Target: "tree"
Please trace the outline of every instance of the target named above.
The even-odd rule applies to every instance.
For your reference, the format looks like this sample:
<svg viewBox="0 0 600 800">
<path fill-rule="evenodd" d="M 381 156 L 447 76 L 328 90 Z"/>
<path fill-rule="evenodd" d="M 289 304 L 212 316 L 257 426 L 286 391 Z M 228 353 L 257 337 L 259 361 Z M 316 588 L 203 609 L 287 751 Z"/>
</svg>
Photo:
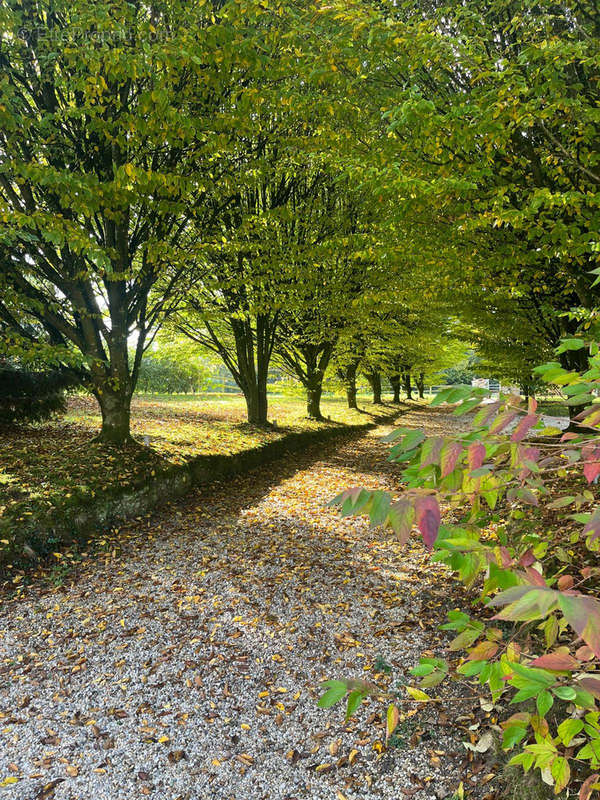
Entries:
<svg viewBox="0 0 600 800">
<path fill-rule="evenodd" d="M 428 438 L 422 430 L 399 429 L 388 438 L 394 442 L 389 458 L 402 466 L 401 494 L 353 488 L 336 497 L 343 514 L 369 514 L 372 523 L 391 527 L 405 545 L 416 527 L 435 560 L 445 564 L 470 592 L 479 594 L 480 614 L 474 617 L 460 611 L 450 611 L 442 628 L 456 633 L 449 645 L 451 660 L 426 654 L 410 672 L 420 685 L 405 687 L 411 699 L 429 704 L 433 688 L 450 678 L 460 682 L 464 696 L 464 680 L 470 680 L 478 693 L 486 686 L 495 707 L 516 714 L 500 714 L 503 750 L 519 749 L 508 763 L 540 771 L 557 795 L 567 789 L 589 800 L 600 769 L 598 704 L 600 684 L 592 665 L 600 656 L 600 602 L 597 598 L 598 569 L 591 565 L 600 547 L 600 514 L 591 488 L 600 474 L 600 410 L 595 401 L 600 381 L 600 356 L 598 310 L 583 314 L 584 326 L 578 336 L 563 340 L 558 350 L 587 350 L 589 366 L 582 374 L 564 369 L 556 360 L 535 369 L 542 380 L 564 391 L 563 401 L 583 407 L 574 432 L 565 437 L 560 429 L 547 426 L 534 398 L 525 403 L 512 393 L 489 404 L 486 389 L 453 385 L 436 396 L 433 405 L 449 404 L 457 416 L 474 412 L 470 428 Z M 381 688 L 358 680 L 327 682 L 319 706 L 328 708 L 345 697 L 351 714 L 367 696 L 381 694 Z M 399 718 L 396 693 L 389 693 L 387 736 L 392 735 Z M 502 502 L 503 526 L 497 530 L 498 505 Z M 453 510 L 442 517 L 442 508 Z M 564 549 L 566 529 L 569 548 Z"/>
<path fill-rule="evenodd" d="M 212 364 L 208 353 L 199 353 L 197 347 L 187 339 L 175 339 L 159 335 L 145 354 L 141 364 L 137 386 L 138 391 L 168 393 L 185 393 L 206 390 L 212 383 L 211 376 L 215 371 L 216 365 Z"/>
<path fill-rule="evenodd" d="M 352 337 L 352 332 L 360 329 L 363 296 L 381 286 L 384 273 L 383 248 L 376 219 L 376 210 L 371 193 L 363 188 L 351 189 L 348 178 L 336 179 L 325 172 L 320 192 L 310 210 L 297 223 L 297 234 L 305 245 L 305 257 L 297 262 L 299 279 L 290 288 L 289 301 L 283 309 L 276 344 L 277 354 L 284 368 L 300 380 L 307 393 L 307 413 L 310 418 L 321 419 L 320 403 L 324 376 L 341 337 Z M 355 368 L 352 358 L 346 365 L 350 370 L 350 402 L 355 402 Z M 389 281 L 393 276 L 387 273 L 384 280 Z"/>
<path fill-rule="evenodd" d="M 600 97 L 598 15 L 594 2 L 569 0 L 561 5 L 544 0 L 523 11 L 523 3 L 489 0 L 467 4 L 452 2 L 403 4 L 401 11 L 387 6 L 387 34 L 379 28 L 380 63 L 368 76 L 381 88 L 376 100 L 389 102 L 388 118 L 395 147 L 395 163 L 403 163 L 402 183 L 411 182 L 413 193 L 460 211 L 452 225 L 457 236 L 473 238 L 474 255 L 459 263 L 448 262 L 461 284 L 481 287 L 480 303 L 486 305 L 486 294 L 501 286 L 509 292 L 515 306 L 543 324 L 547 347 L 555 347 L 560 337 L 574 332 L 577 322 L 562 314 L 578 304 L 591 309 L 598 300 L 598 288 L 590 289 L 588 273 L 597 268 L 598 197 L 600 150 L 595 121 Z M 582 352 L 560 354 L 564 366 L 581 366 Z M 456 193 L 461 185 L 463 200 Z"/>
<path fill-rule="evenodd" d="M 6 35 L 0 46 L 0 213 L 5 228 L 0 242 L 1 320 L 19 330 L 24 321 L 34 321 L 54 345 L 80 353 L 79 373 L 98 401 L 102 411 L 102 440 L 122 444 L 130 435 L 130 403 L 145 348 L 186 291 L 184 278 L 201 240 L 230 201 L 229 173 L 232 163 L 231 150 L 241 132 L 252 127 L 251 109 L 256 105 L 251 81 L 244 82 L 253 69 L 264 70 L 254 39 L 262 35 L 257 20 L 271 13 L 257 4 L 191 4 L 169 0 L 158 8 L 120 1 L 105 5 L 74 0 L 38 4 L 11 2 L 3 10 Z M 8 304 L 20 308 L 17 319 Z"/>
<path fill-rule="evenodd" d="M 306 236 L 306 222 L 315 212 L 324 181 L 323 172 L 302 163 L 306 156 L 297 151 L 297 139 L 312 137 L 312 127 L 291 116 L 275 125 L 273 115 L 268 115 L 263 132 L 259 132 L 260 120 L 254 119 L 258 137 L 257 158 L 250 163 L 247 174 L 239 178 L 238 194 L 223 222 L 220 240 L 211 244 L 197 267 L 198 277 L 184 310 L 177 318 L 178 328 L 191 338 L 219 354 L 243 392 L 246 399 L 249 423 L 267 425 L 267 377 L 277 335 L 281 328 L 283 309 L 294 303 L 295 285 L 305 284 L 309 277 L 300 269 L 312 256 L 313 239 Z M 301 108 L 296 103 L 294 114 Z"/>
</svg>

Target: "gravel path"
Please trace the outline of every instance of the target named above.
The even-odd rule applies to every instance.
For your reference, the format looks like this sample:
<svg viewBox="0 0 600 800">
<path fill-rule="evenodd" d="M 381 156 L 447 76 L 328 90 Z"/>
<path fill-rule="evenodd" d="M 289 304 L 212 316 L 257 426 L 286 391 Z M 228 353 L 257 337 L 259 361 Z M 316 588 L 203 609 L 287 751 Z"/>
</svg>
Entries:
<svg viewBox="0 0 600 800">
<path fill-rule="evenodd" d="M 430 565 L 418 545 L 407 552 L 359 519 L 342 520 L 324 503 L 349 485 L 393 486 L 395 471 L 386 462 L 381 430 L 316 449 L 230 483 L 199 492 L 151 517 L 125 527 L 120 533 L 123 551 L 91 560 L 62 588 L 34 584 L 19 601 L 4 600 L 0 623 L 0 800 L 122 800 L 144 796 L 156 800 L 202 800 L 206 798 L 262 800 L 413 798 L 417 800 L 450 796 L 460 780 L 459 765 L 465 751 L 444 714 L 408 715 L 399 727 L 403 747 L 385 750 L 380 704 L 372 700 L 346 725 L 341 707 L 326 712 L 316 707 L 319 680 L 334 677 L 374 677 L 378 656 L 395 666 L 396 675 L 414 664 L 423 650 L 440 651 L 435 622 L 444 611 L 444 575 Z"/>
</svg>

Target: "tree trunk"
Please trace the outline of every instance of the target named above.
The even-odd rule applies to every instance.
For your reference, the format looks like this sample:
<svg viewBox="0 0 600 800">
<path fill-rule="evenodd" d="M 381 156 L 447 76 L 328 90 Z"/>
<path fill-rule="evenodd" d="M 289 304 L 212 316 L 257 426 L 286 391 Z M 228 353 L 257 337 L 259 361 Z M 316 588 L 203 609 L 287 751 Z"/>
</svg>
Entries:
<svg viewBox="0 0 600 800">
<path fill-rule="evenodd" d="M 381 391 L 381 376 L 379 372 L 375 371 L 366 374 L 366 376 L 371 388 L 373 395 L 373 404 L 382 404 Z"/>
<path fill-rule="evenodd" d="M 405 392 L 408 400 L 412 400 L 412 388 L 411 377 L 410 372 L 405 372 L 403 375 L 403 383 Z"/>
<path fill-rule="evenodd" d="M 120 445 L 125 444 L 131 440 L 130 427 L 130 414 L 131 392 L 124 390 L 117 392 L 104 386 L 95 390 L 94 393 L 100 406 L 102 417 L 102 425 L 98 440 L 107 444 Z"/>
<path fill-rule="evenodd" d="M 307 367 L 304 382 L 303 380 L 306 391 L 307 409 L 307 416 L 312 419 L 319 420 L 323 419 L 320 408 L 320 404 L 322 392 L 322 388 L 323 372 L 317 367 L 317 354 L 308 351 L 309 355 L 306 359 L 306 363 Z"/>
<path fill-rule="evenodd" d="M 307 392 L 307 416 L 312 419 L 321 420 L 323 419 L 320 408 L 320 403 L 322 392 L 322 386 L 321 382 L 317 382 L 312 385 L 307 386 L 306 390 Z"/>
<path fill-rule="evenodd" d="M 230 324 L 234 334 L 236 346 L 237 366 L 230 361 L 228 365 L 233 376 L 243 393 L 246 401 L 248 423 L 263 427 L 268 425 L 267 377 L 271 351 L 268 342 L 271 332 L 269 326 L 269 320 L 259 315 L 256 321 L 256 337 L 255 337 L 250 317 L 243 319 L 233 319 Z"/>
<path fill-rule="evenodd" d="M 357 393 L 356 384 L 355 382 L 351 385 L 347 385 L 346 390 L 347 404 L 348 408 L 356 410 L 358 409 L 357 402 Z"/>
<path fill-rule="evenodd" d="M 398 404 L 400 403 L 400 397 L 401 383 L 399 374 L 389 375 L 389 381 L 391 385 L 393 392 L 393 403 Z"/>
<path fill-rule="evenodd" d="M 344 381 L 346 388 L 347 404 L 349 409 L 357 409 L 357 398 L 356 375 L 358 361 L 347 366 L 344 373 Z"/>
<path fill-rule="evenodd" d="M 424 399 L 424 379 L 425 377 L 422 371 L 415 380 L 419 396 L 420 399 Z"/>
<path fill-rule="evenodd" d="M 246 386 L 242 390 L 245 397 L 247 408 L 247 418 L 249 423 L 258 426 L 265 426 L 269 423 L 267 419 L 268 409 L 266 385 L 262 386 L 257 382 Z"/>
<path fill-rule="evenodd" d="M 303 382 L 305 386 L 307 394 L 307 414 L 309 418 L 319 420 L 323 419 L 320 406 L 323 379 L 332 354 L 334 345 L 330 343 L 323 345 L 309 345 L 304 348 L 304 358 L 306 366 Z"/>
</svg>

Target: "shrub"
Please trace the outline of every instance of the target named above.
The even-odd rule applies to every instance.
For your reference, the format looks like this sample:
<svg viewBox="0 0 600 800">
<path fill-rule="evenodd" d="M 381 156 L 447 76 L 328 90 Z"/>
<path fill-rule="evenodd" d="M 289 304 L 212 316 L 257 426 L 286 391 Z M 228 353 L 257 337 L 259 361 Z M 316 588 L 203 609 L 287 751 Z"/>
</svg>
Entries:
<svg viewBox="0 0 600 800">
<path fill-rule="evenodd" d="M 64 370 L 33 371 L 14 365 L 1 365 L 0 370 L 0 424 L 7 425 L 18 423 L 40 422 L 47 419 L 53 414 L 63 412 L 65 408 L 65 391 L 78 383 L 72 372 Z"/>
<path fill-rule="evenodd" d="M 503 396 L 491 403 L 483 389 L 453 386 L 439 393 L 431 405 L 454 405 L 454 415 L 476 412 L 469 430 L 457 436 L 427 438 L 422 431 L 403 428 L 392 433 L 391 459 L 403 467 L 403 493 L 397 498 L 385 492 L 351 488 L 334 500 L 344 515 L 369 514 L 372 523 L 391 527 L 404 543 L 417 527 L 434 560 L 445 563 L 466 587 L 479 588 L 480 613 L 474 616 L 458 611 L 450 612 L 443 628 L 455 634 L 448 647 L 453 659 L 425 657 L 412 671 L 415 684 L 392 696 L 387 715 L 387 732 L 390 737 L 398 723 L 400 698 L 405 691 L 412 702 L 428 702 L 433 688 L 450 679 L 475 681 L 485 709 L 500 711 L 502 747 L 514 754 L 509 763 L 528 771 L 536 769 L 557 794 L 578 787 L 581 800 L 587 800 L 600 785 L 600 602 L 594 594 L 600 574 L 596 554 L 600 549 L 600 516 L 594 485 L 600 476 L 600 405 L 595 403 L 600 385 L 600 346 L 577 337 L 564 341 L 558 351 L 588 349 L 588 369 L 582 373 L 564 369 L 555 361 L 536 370 L 543 381 L 562 387 L 566 404 L 578 410 L 576 432 L 565 432 L 545 426 L 534 398 L 525 405 L 519 396 Z M 344 681 L 330 681 L 319 703 L 325 708 L 346 697 L 349 713 L 354 713 L 367 694 L 381 695 L 381 687 Z M 451 508 L 453 523 L 444 522 L 442 509 Z"/>
</svg>

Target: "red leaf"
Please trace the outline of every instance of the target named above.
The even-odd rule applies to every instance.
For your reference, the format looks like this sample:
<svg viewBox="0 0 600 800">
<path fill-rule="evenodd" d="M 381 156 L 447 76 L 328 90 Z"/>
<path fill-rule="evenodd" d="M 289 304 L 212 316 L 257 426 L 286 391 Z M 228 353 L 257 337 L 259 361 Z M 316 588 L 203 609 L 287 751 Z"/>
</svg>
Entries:
<svg viewBox="0 0 600 800">
<path fill-rule="evenodd" d="M 600 773 L 594 773 L 587 778 L 581 786 L 579 794 L 579 800 L 589 800 L 594 790 L 594 786 L 596 782 L 600 779 Z"/>
<path fill-rule="evenodd" d="M 546 582 L 542 575 L 539 571 L 532 567 L 526 567 L 525 571 L 529 580 L 531 584 L 542 587 L 547 588 Z"/>
<path fill-rule="evenodd" d="M 494 421 L 490 428 L 490 433 L 499 433 L 505 429 L 518 415 L 518 411 L 514 410 L 510 410 L 504 412 L 497 417 Z"/>
<path fill-rule="evenodd" d="M 409 539 L 413 524 L 415 515 L 415 511 L 412 503 L 406 498 L 402 498 L 391 505 L 388 515 L 388 520 L 394 530 L 397 534 L 402 544 L 405 544 Z"/>
<path fill-rule="evenodd" d="M 560 671 L 571 671 L 579 669 L 580 665 L 578 661 L 569 654 L 567 649 L 560 648 L 560 650 L 546 654 L 533 660 L 528 666 L 544 668 L 545 669 Z"/>
<path fill-rule="evenodd" d="M 530 548 L 523 553 L 518 562 L 519 566 L 528 567 L 535 563 L 535 556 L 532 549 Z"/>
<path fill-rule="evenodd" d="M 592 650 L 586 645 L 581 645 L 577 650 L 575 654 L 577 659 L 581 661 L 588 661 L 594 659 L 594 654 Z"/>
<path fill-rule="evenodd" d="M 600 602 L 593 597 L 585 595 L 567 594 L 563 592 L 559 594 L 559 607 L 568 623 L 583 639 L 588 646 L 592 649 L 596 656 L 600 658 Z"/>
<path fill-rule="evenodd" d="M 498 651 L 499 647 L 496 643 L 486 640 L 484 640 L 470 650 L 466 660 L 473 660 L 477 661 L 482 660 L 488 660 L 494 657 Z"/>
<path fill-rule="evenodd" d="M 415 502 L 415 509 L 418 526 L 424 541 L 428 549 L 432 549 L 434 543 L 435 543 L 439 529 L 441 517 L 438 501 L 433 495 L 419 496 Z"/>
<path fill-rule="evenodd" d="M 571 588 L 574 584 L 574 580 L 573 576 L 569 575 L 562 575 L 558 580 L 557 585 L 559 590 L 566 590 Z"/>
<path fill-rule="evenodd" d="M 441 478 L 445 477 L 453 471 L 459 458 L 463 452 L 463 448 L 461 444 L 457 442 L 448 442 L 443 448 L 441 456 Z"/>
<path fill-rule="evenodd" d="M 587 691 L 595 697 L 600 699 L 600 680 L 596 678 L 590 677 L 584 677 L 579 680 L 579 684 Z"/>
<path fill-rule="evenodd" d="M 593 480 L 600 475 L 600 444 L 596 443 L 591 443 L 583 446 L 581 452 L 584 463 L 583 471 L 588 483 L 592 483 Z"/>
<path fill-rule="evenodd" d="M 437 464 L 439 459 L 440 453 L 444 444 L 444 439 L 440 436 L 436 437 L 433 437 L 427 441 L 423 448 L 422 453 L 421 468 L 432 464 Z"/>
<path fill-rule="evenodd" d="M 468 463 L 471 471 L 477 469 L 482 465 L 486 455 L 486 448 L 481 442 L 473 442 L 468 449 Z"/>
<path fill-rule="evenodd" d="M 528 409 L 529 413 L 533 413 L 536 411 L 537 407 L 537 401 L 534 397 L 529 397 L 528 404 Z"/>
<path fill-rule="evenodd" d="M 509 551 L 505 546 L 500 546 L 499 550 L 501 558 L 501 567 L 506 568 L 510 566 L 514 563 Z"/>
<path fill-rule="evenodd" d="M 574 440 L 572 439 L 577 439 L 579 435 L 571 432 L 567 432 L 562 435 L 560 439 L 560 442 L 564 442 Z"/>
<path fill-rule="evenodd" d="M 527 414 L 520 420 L 511 437 L 511 441 L 518 442 L 525 438 L 532 427 L 537 423 L 539 418 L 537 414 Z"/>
<path fill-rule="evenodd" d="M 589 519 L 586 523 L 583 529 L 583 533 L 590 533 L 590 540 L 592 542 L 600 536 L 600 512 L 594 511 Z"/>
</svg>

